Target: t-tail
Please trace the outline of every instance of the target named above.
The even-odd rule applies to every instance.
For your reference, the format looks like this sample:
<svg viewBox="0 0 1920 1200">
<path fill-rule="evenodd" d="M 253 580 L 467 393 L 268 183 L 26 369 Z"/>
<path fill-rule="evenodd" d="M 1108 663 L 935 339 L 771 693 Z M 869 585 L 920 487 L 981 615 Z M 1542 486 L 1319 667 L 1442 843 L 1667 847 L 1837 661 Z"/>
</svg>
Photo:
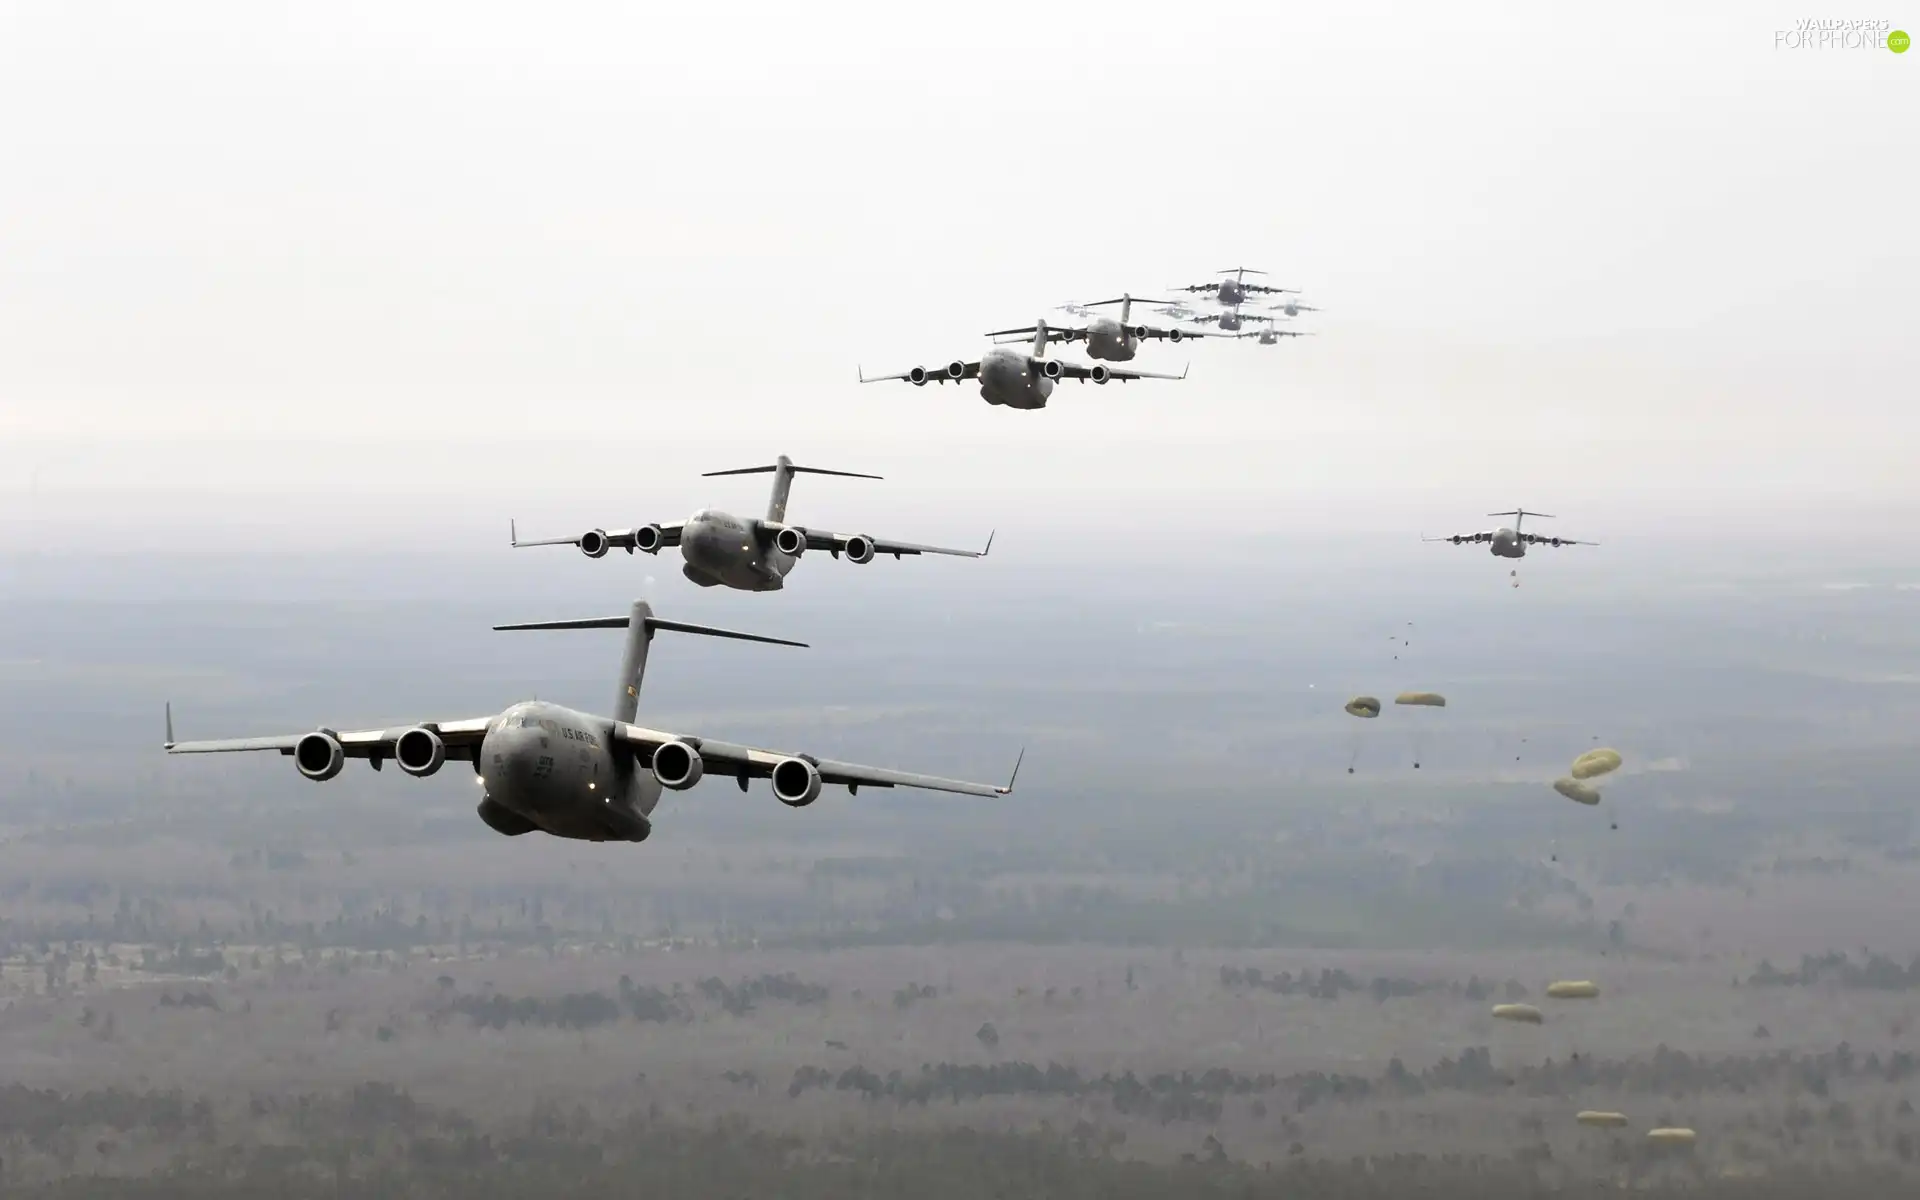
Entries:
<svg viewBox="0 0 1920 1200">
<path fill-rule="evenodd" d="M 881 476 L 795 465 L 787 455 L 779 455 L 776 464 L 703 473 L 703 477 L 742 475 L 771 472 L 775 476 L 766 516 L 767 522 L 784 523 L 793 476 L 800 473 L 880 480 Z"/>
<path fill-rule="evenodd" d="M 1041 319 L 1036 321 L 1035 331 L 1032 346 L 1031 357 L 1037 359 L 1043 357 L 1049 338 L 1049 330 L 1045 320 Z"/>
<path fill-rule="evenodd" d="M 1516 533 L 1520 531 L 1521 525 L 1525 517 L 1530 516 L 1546 519 L 1556 519 L 1553 514 L 1526 510 L 1517 507 L 1515 510 L 1486 514 L 1494 517 L 1515 516 L 1515 522 L 1513 528 Z"/>
<path fill-rule="evenodd" d="M 683 623 L 657 618 L 647 601 L 634 601 L 630 614 L 623 616 L 509 624 L 492 627 L 497 631 L 626 628 L 627 634 L 620 673 L 620 687 L 612 715 L 617 722 L 632 722 L 635 718 L 651 640 L 654 633 L 663 630 L 805 648 L 806 643 L 694 624 Z M 169 741 L 171 736 L 169 712 Z"/>
</svg>

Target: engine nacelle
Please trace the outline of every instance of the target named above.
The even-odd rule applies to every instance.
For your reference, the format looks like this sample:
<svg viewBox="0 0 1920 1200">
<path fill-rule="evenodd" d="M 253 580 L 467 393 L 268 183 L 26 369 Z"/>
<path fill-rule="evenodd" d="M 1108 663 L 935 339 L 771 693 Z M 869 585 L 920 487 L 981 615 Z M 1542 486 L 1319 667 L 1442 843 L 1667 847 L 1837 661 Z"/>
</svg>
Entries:
<svg viewBox="0 0 1920 1200">
<path fill-rule="evenodd" d="M 874 540 L 866 535 L 854 535 L 846 540 L 844 552 L 848 560 L 857 565 L 867 564 L 875 557 L 876 549 Z"/>
<path fill-rule="evenodd" d="M 775 535 L 773 542 L 774 548 L 783 554 L 797 558 L 806 550 L 806 539 L 800 531 L 791 527 L 783 527 Z"/>
<path fill-rule="evenodd" d="M 582 535 L 579 544 L 581 551 L 590 559 L 597 559 L 605 556 L 609 552 L 610 544 L 606 531 L 600 529 L 593 529 Z"/>
<path fill-rule="evenodd" d="M 1550 540 L 1550 545 L 1554 547 L 1560 547 L 1563 543 L 1563 538 L 1555 537 Z"/>
<path fill-rule="evenodd" d="M 946 365 L 945 372 L 950 380 L 959 381 L 965 376 L 967 365 L 963 360 L 953 360 Z"/>
<path fill-rule="evenodd" d="M 1176 328 L 1168 331 L 1168 340 L 1173 343 L 1177 343 L 1183 340 L 1187 335 L 1185 332 Z"/>
<path fill-rule="evenodd" d="M 916 366 L 908 370 L 907 380 L 915 386 L 923 386 L 928 382 L 929 374 L 924 367 Z"/>
<path fill-rule="evenodd" d="M 1135 340 L 1145 340 L 1149 335 L 1149 328 L 1143 325 L 1134 328 L 1131 332 Z"/>
<path fill-rule="evenodd" d="M 661 785 L 671 790 L 685 790 L 699 783 L 704 773 L 704 760 L 694 748 L 682 741 L 668 741 L 654 750 L 652 758 L 652 771 Z"/>
<path fill-rule="evenodd" d="M 1104 385 L 1113 377 L 1109 368 L 1103 364 L 1095 364 L 1091 369 L 1089 377 L 1094 383 Z"/>
<path fill-rule="evenodd" d="M 822 785 L 820 773 L 812 763 L 800 758 L 786 758 L 776 763 L 771 772 L 771 783 L 776 798 L 789 807 L 806 807 L 818 798 Z"/>
<path fill-rule="evenodd" d="M 1049 380 L 1058 380 L 1062 373 L 1062 363 L 1057 360 L 1042 360 L 1035 363 L 1038 373 Z"/>
<path fill-rule="evenodd" d="M 329 781 L 340 773 L 344 765 L 344 749 L 336 737 L 328 731 L 317 731 L 301 737 L 295 745 L 294 754 L 296 768 L 304 777 L 317 782 Z"/>
<path fill-rule="evenodd" d="M 414 727 L 403 732 L 395 743 L 395 761 L 402 771 L 414 777 L 427 777 L 437 772 L 446 760 L 446 747 L 442 738 L 435 732 L 424 727 Z"/>
<path fill-rule="evenodd" d="M 649 524 L 636 527 L 633 533 L 634 548 L 642 552 L 653 554 L 659 551 L 664 541 L 664 534 L 658 525 Z"/>
</svg>

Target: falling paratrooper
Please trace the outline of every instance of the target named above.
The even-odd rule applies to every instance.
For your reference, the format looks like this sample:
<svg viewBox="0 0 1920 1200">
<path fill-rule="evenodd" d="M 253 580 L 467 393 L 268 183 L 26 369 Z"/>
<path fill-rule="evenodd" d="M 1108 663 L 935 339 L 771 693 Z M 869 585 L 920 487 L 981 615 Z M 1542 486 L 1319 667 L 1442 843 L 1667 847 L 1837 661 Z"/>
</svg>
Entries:
<svg viewBox="0 0 1920 1200">
<path fill-rule="evenodd" d="M 1368 719 L 1377 718 L 1381 710 L 1381 704 L 1376 697 L 1362 695 L 1354 697 L 1344 707 L 1345 712 L 1357 718 Z M 1354 764 L 1357 760 L 1360 746 L 1357 730 L 1353 750 L 1347 770 L 1349 775 L 1355 773 Z"/>
</svg>

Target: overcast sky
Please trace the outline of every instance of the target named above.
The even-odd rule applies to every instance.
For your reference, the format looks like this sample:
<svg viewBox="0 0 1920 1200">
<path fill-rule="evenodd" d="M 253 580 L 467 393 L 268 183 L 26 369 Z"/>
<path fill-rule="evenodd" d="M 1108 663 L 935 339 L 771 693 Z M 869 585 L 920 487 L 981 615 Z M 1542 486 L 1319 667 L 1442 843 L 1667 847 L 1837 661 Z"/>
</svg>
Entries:
<svg viewBox="0 0 1920 1200">
<path fill-rule="evenodd" d="M 239 522 L 324 544 L 495 543 L 515 516 L 547 533 L 677 518 L 705 502 L 758 513 L 763 484 L 696 475 L 773 458 L 888 475 L 885 484 L 802 481 L 793 516 L 927 541 L 1032 525 L 1037 500 L 1063 529 L 1231 498 L 1263 526 L 1478 527 L 1485 511 L 1522 504 L 1580 518 L 1581 536 L 1682 512 L 1703 537 L 1821 511 L 1920 513 L 1913 330 L 1920 327 L 1920 169 L 1910 148 L 1920 54 L 1776 50 L 1774 32 L 1809 16 L 1881 16 L 1763 4 L 1544 6 L 1237 3 L 697 5 L 522 3 L 0 2 L 0 547 L 98 537 L 214 543 Z M 1140 365 L 1192 372 L 1183 383 L 1064 387 L 1040 413 L 988 408 L 971 389 L 856 384 L 855 373 L 979 356 L 985 330 L 1026 322 L 1058 302 L 1161 289 L 1244 263 L 1323 308 L 1288 345 L 1153 346 Z"/>
</svg>

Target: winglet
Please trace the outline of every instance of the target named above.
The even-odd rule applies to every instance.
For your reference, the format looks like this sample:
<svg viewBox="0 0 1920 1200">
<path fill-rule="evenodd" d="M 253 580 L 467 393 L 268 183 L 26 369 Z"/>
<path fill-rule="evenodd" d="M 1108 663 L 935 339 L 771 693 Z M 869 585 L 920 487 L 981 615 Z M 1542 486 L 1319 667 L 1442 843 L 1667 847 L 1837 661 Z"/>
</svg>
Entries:
<svg viewBox="0 0 1920 1200">
<path fill-rule="evenodd" d="M 985 547 L 979 557 L 987 557 L 990 553 L 991 547 L 996 531 L 990 531 Z"/>
<path fill-rule="evenodd" d="M 510 518 L 510 547 L 518 548 L 517 533 L 517 522 Z"/>
<path fill-rule="evenodd" d="M 163 748 L 170 750 L 176 743 L 173 727 L 170 700 L 165 705 L 165 722 L 166 734 Z"/>
<path fill-rule="evenodd" d="M 1016 759 L 1016 763 L 1010 775 L 1008 784 L 1003 787 L 996 787 L 995 792 L 999 795 L 1007 795 L 1012 793 L 1017 777 L 1018 771 L 1024 758 L 1024 745 Z"/>
<path fill-rule="evenodd" d="M 857 371 L 859 382 L 863 383 L 867 382 L 864 376 L 864 372 L 863 365 L 857 364 Z"/>
<path fill-rule="evenodd" d="M 1187 377 L 1188 370 L 1190 369 L 1190 360 L 1183 368 L 1182 374 L 1179 378 L 1183 380 Z"/>
</svg>

